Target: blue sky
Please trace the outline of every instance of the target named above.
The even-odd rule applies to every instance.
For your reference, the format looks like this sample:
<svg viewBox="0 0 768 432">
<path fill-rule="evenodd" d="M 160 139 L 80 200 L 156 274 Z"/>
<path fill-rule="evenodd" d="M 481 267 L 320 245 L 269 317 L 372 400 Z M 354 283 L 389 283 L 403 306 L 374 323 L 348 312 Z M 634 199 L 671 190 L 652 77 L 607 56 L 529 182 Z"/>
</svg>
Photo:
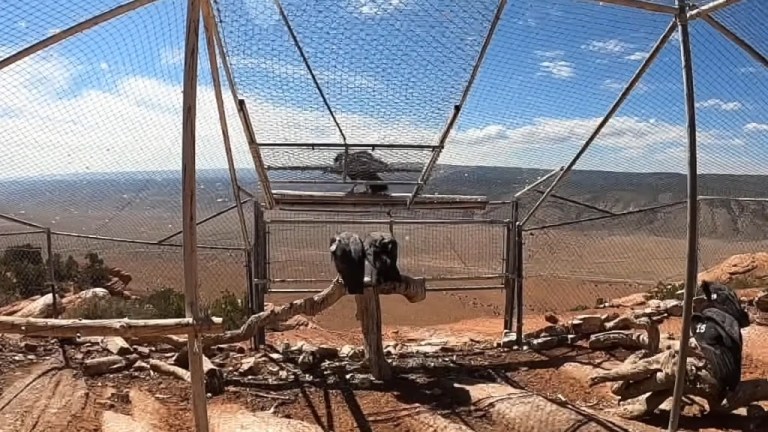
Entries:
<svg viewBox="0 0 768 432">
<path fill-rule="evenodd" d="M 178 168 L 179 164 L 180 90 L 185 11 L 183 0 L 161 0 L 70 39 L 0 73 L 0 93 L 12 94 L 0 103 L 0 165 L 14 167 L 9 174 Z M 567 162 L 594 127 L 672 18 L 585 0 L 524 1 L 510 0 L 464 111 L 441 159 L 442 163 L 520 166 L 554 168 Z M 434 144 L 463 88 L 498 3 L 488 0 L 439 1 L 435 0 L 283 0 L 286 12 L 350 142 Z M 304 141 L 339 142 L 338 136 L 271 0 L 219 0 L 224 36 L 240 90 L 247 99 L 260 142 Z M 701 21 L 692 24 L 702 172 L 754 172 L 768 175 L 768 72 Z M 685 140 L 679 46 L 673 39 L 610 126 L 576 168 L 640 171 L 685 171 Z M 5 0 L 0 19 L 9 30 L 0 34 L 0 57 L 117 4 L 115 0 L 85 0 L 72 2 Z M 212 96 L 206 57 L 201 57 L 201 111 L 198 123 L 200 167 L 221 167 L 225 162 Z M 720 18 L 766 53 L 768 38 L 760 29 L 768 14 L 768 5 L 758 0 L 744 0 Z M 264 150 L 268 164 L 314 164 L 333 155 L 327 152 Z M 251 162 L 229 95 L 225 92 L 238 165 L 247 167 Z M 388 155 L 394 160 L 425 160 L 426 152 L 399 152 Z"/>
</svg>

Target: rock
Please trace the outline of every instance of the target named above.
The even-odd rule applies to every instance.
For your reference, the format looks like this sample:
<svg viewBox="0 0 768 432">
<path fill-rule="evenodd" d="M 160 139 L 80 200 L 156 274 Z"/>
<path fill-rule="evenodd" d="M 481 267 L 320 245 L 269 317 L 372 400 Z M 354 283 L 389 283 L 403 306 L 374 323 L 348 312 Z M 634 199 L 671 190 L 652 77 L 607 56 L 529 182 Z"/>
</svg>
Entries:
<svg viewBox="0 0 768 432">
<path fill-rule="evenodd" d="M 94 299 L 104 299 L 110 297 L 110 292 L 103 288 L 92 288 L 80 292 L 76 294 L 67 297 L 62 300 L 62 305 L 65 310 L 79 307 L 85 300 L 93 298 Z"/>
<path fill-rule="evenodd" d="M 242 345 L 237 345 L 235 349 L 235 352 L 238 354 L 246 354 L 248 350 L 247 349 L 247 348 Z"/>
<path fill-rule="evenodd" d="M 635 307 L 645 305 L 647 301 L 645 293 L 639 293 L 616 299 L 615 299 L 610 302 L 613 306 L 626 307 Z"/>
<path fill-rule="evenodd" d="M 36 352 L 40 346 L 36 343 L 27 341 L 28 342 L 24 342 L 23 347 L 25 351 L 30 352 Z"/>
<path fill-rule="evenodd" d="M 148 364 L 143 362 L 144 361 L 139 360 L 133 365 L 131 369 L 138 372 L 150 370 L 150 367 Z"/>
<path fill-rule="evenodd" d="M 683 306 L 681 301 L 674 299 L 669 299 L 662 301 L 661 309 L 671 316 L 680 317 L 682 316 L 682 310 Z"/>
<path fill-rule="evenodd" d="M 555 314 L 551 312 L 544 313 L 544 317 L 545 321 L 551 324 L 557 324 L 559 323 L 559 319 Z"/>
<path fill-rule="evenodd" d="M 285 361 L 285 360 L 284 356 L 278 353 L 268 353 L 267 355 L 272 361 L 280 363 Z"/>
<path fill-rule="evenodd" d="M 364 357 L 364 351 L 361 347 L 357 347 L 352 345 L 344 345 L 339 352 L 339 356 L 346 358 L 352 361 L 361 361 Z"/>
<path fill-rule="evenodd" d="M 133 349 L 131 347 L 123 338 L 114 336 L 108 336 L 103 338 L 102 337 L 101 346 L 105 349 L 116 355 L 123 356 L 133 353 Z"/>
<path fill-rule="evenodd" d="M 768 293 L 765 293 L 755 298 L 754 303 L 755 307 L 761 312 L 768 312 Z"/>
<path fill-rule="evenodd" d="M 498 345 L 499 347 L 504 348 L 512 348 L 517 346 L 517 340 L 516 333 L 511 331 L 505 330 L 502 335 L 502 337 Z"/>
<path fill-rule="evenodd" d="M 352 385 L 358 388 L 363 389 L 370 388 L 372 384 L 372 380 L 369 376 L 361 374 L 351 373 L 346 375 L 346 380 Z"/>
<path fill-rule="evenodd" d="M 257 357 L 248 357 L 242 361 L 238 369 L 237 373 L 242 376 L 256 376 L 261 374 L 262 370 L 262 365 Z"/>
<path fill-rule="evenodd" d="M 528 344 L 532 350 L 547 350 L 558 347 L 561 343 L 559 337 L 544 337 L 531 340 Z"/>
<path fill-rule="evenodd" d="M 24 308 L 13 314 L 14 317 L 25 318 L 48 318 L 52 316 L 53 310 L 53 301 L 54 297 L 50 294 L 46 294 L 33 302 L 25 306 Z M 60 303 L 60 299 L 57 295 L 57 303 Z"/>
<path fill-rule="evenodd" d="M 133 346 L 133 351 L 141 357 L 143 358 L 147 358 L 151 355 L 151 350 L 147 347 L 139 346 Z"/>
<path fill-rule="evenodd" d="M 598 315 L 578 315 L 570 323 L 571 328 L 575 334 L 586 335 L 597 333 L 604 330 L 604 324 L 602 316 Z"/>
<path fill-rule="evenodd" d="M 648 307 L 652 309 L 661 309 L 662 307 L 662 301 L 660 300 L 654 299 L 650 299 L 652 300 L 648 300 L 647 303 Z"/>
<path fill-rule="evenodd" d="M 314 352 L 310 351 L 304 351 L 300 356 L 297 362 L 298 367 L 302 371 L 306 371 L 312 368 L 316 364 L 318 359 Z"/>
<path fill-rule="evenodd" d="M 285 331 L 294 330 L 302 328 L 314 328 L 317 326 L 308 319 L 308 318 L 302 315 L 296 315 L 283 322 L 272 323 L 266 327 L 269 330 L 277 332 L 281 332 Z"/>
<path fill-rule="evenodd" d="M 314 353 L 320 361 L 336 359 L 339 355 L 339 351 L 337 348 L 330 346 L 324 345 L 315 348 Z M 306 345 L 304 349 L 306 352 Z"/>
</svg>

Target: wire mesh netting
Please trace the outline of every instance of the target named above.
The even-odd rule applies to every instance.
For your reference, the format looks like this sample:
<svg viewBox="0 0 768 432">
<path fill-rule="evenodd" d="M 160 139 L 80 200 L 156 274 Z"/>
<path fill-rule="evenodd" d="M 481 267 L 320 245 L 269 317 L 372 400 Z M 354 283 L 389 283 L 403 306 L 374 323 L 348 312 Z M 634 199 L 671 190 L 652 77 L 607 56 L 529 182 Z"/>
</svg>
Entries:
<svg viewBox="0 0 768 432">
<path fill-rule="evenodd" d="M 118 267 L 132 276 L 127 290 L 139 295 L 166 287 L 180 292 L 183 284 L 181 248 L 152 243 L 181 244 L 181 173 L 182 85 L 187 1 L 181 0 L 146 1 L 125 6 L 128 12 L 68 36 L 42 50 L 27 54 L 22 50 L 45 38 L 59 38 L 64 30 L 125 3 L 121 1 L 97 2 L 82 0 L 63 5 L 56 2 L 4 2 L 0 16 L 7 27 L 0 36 L 0 140 L 0 214 L 53 230 L 53 252 L 66 259 L 70 254 L 80 267 L 88 265 L 87 253 L 96 253 L 108 267 Z M 210 247 L 199 250 L 201 301 L 210 303 L 226 290 L 242 298 L 247 283 L 241 221 L 233 204 L 248 197 L 233 189 L 219 120 L 205 35 L 201 24 L 196 131 L 197 211 L 199 244 Z M 240 187 L 254 195 L 259 192 L 252 159 L 220 63 L 216 65 L 224 85 L 223 103 Z M 2 218 L 0 225 L 0 253 L 28 243 L 24 236 L 4 234 L 36 230 Z M 246 202 L 246 237 L 253 237 L 252 204 Z M 77 281 L 78 289 L 95 285 Z M 33 246 L 43 247 L 37 234 Z"/>
</svg>

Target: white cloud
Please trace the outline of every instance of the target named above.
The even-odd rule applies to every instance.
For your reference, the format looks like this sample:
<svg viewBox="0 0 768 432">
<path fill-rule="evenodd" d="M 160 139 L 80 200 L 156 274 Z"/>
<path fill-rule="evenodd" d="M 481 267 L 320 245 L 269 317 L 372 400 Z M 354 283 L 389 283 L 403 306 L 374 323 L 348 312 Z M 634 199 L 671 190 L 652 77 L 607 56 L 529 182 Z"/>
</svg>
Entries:
<svg viewBox="0 0 768 432">
<path fill-rule="evenodd" d="M 282 60 L 268 60 L 252 58 L 238 57 L 231 57 L 230 61 L 234 69 L 241 67 L 246 68 L 256 67 L 264 70 L 272 74 L 291 77 L 300 76 L 310 78 L 309 72 L 303 64 L 295 64 Z M 354 73 L 341 70 L 325 70 L 313 68 L 313 72 L 318 79 L 322 81 L 339 81 L 356 88 L 372 88 L 380 85 L 373 75 L 365 73 Z"/>
<path fill-rule="evenodd" d="M 135 76 L 121 79 L 108 89 L 88 89 L 75 96 L 59 97 L 62 90 L 68 90 L 80 67 L 64 58 L 49 54 L 32 56 L 0 72 L 0 149 L 1 176 L 39 175 L 77 172 L 179 169 L 181 157 L 181 87 L 151 78 Z M 453 132 L 440 163 L 555 167 L 568 159 L 599 122 L 599 118 L 540 118 L 522 126 L 490 125 Z M 257 136 L 261 142 L 339 142 L 339 138 L 326 112 L 274 105 L 258 99 L 246 98 Z M 609 123 L 595 145 L 639 155 L 657 145 L 685 143 L 685 127 L 656 120 L 617 116 Z M 339 119 L 351 142 L 378 142 L 383 144 L 409 142 L 433 143 L 441 131 L 405 121 L 391 121 L 367 116 L 339 113 Z M 199 168 L 226 167 L 212 88 L 201 86 L 198 91 L 197 155 Z M 333 152 L 301 150 L 265 150 L 265 162 L 271 165 L 310 165 L 329 162 Z M 231 98 L 226 97 L 227 116 L 236 164 L 242 167 L 253 166 Z M 702 130 L 698 135 L 702 146 L 728 146 L 738 142 L 726 134 Z M 384 159 L 413 157 L 409 154 L 393 152 Z M 764 130 L 768 125 L 746 125 L 745 130 Z M 656 161 L 648 169 L 658 168 L 660 162 Z M 605 170 L 606 160 L 598 165 Z"/>
<path fill-rule="evenodd" d="M 637 61 L 645 60 L 649 55 L 649 53 L 647 52 L 637 51 L 625 57 L 624 58 L 628 60 Z"/>
<path fill-rule="evenodd" d="M 357 11 L 364 15 L 381 15 L 388 14 L 403 8 L 405 5 L 405 0 L 356 0 L 354 1 Z"/>
<path fill-rule="evenodd" d="M 613 79 L 606 79 L 603 83 L 603 87 L 613 90 L 620 90 L 625 88 L 627 84 L 626 82 L 621 82 L 617 80 Z M 641 93 L 646 91 L 650 88 L 641 81 L 638 82 L 633 90 L 633 92 Z"/>
<path fill-rule="evenodd" d="M 557 58 L 561 57 L 565 54 L 564 51 L 560 50 L 548 51 L 543 51 L 537 50 L 533 52 L 540 57 L 553 58 Z"/>
<path fill-rule="evenodd" d="M 768 123 L 758 123 L 752 122 L 745 125 L 744 128 L 745 131 L 754 132 L 768 132 Z"/>
<path fill-rule="evenodd" d="M 539 67 L 540 71 L 536 75 L 549 75 L 558 79 L 567 79 L 575 74 L 573 63 L 563 60 L 562 57 L 565 53 L 561 50 L 547 51 L 540 51 L 538 50 L 534 52 L 537 56 L 547 60 L 540 62 Z"/>
<path fill-rule="evenodd" d="M 724 111 L 735 111 L 740 109 L 744 106 L 739 102 L 735 101 L 731 102 L 726 102 L 716 98 L 712 98 L 704 101 L 697 102 L 695 107 L 704 108 L 712 108 Z"/>
<path fill-rule="evenodd" d="M 109 65 L 107 62 L 103 62 L 103 61 L 99 63 L 99 68 L 104 71 L 106 71 L 110 69 Z"/>
<path fill-rule="evenodd" d="M 620 54 L 633 47 L 633 45 L 624 42 L 617 39 L 611 39 L 604 41 L 598 41 L 594 40 L 585 45 L 581 48 L 605 54 Z"/>
<path fill-rule="evenodd" d="M 26 21 L 22 20 L 21 20 L 17 22 L 17 25 L 22 28 L 26 28 L 28 24 L 27 23 Z"/>
<path fill-rule="evenodd" d="M 566 79 L 574 75 L 574 71 L 573 64 L 569 62 L 561 60 L 555 61 L 546 61 L 540 63 L 540 70 L 547 73 L 556 78 L 561 79 Z"/>
</svg>

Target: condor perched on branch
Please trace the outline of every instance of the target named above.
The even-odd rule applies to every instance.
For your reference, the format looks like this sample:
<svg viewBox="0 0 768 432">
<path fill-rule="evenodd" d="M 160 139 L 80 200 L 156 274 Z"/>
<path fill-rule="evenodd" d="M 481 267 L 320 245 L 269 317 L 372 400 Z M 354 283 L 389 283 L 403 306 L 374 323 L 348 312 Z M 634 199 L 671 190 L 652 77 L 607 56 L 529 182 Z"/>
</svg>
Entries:
<svg viewBox="0 0 768 432">
<path fill-rule="evenodd" d="M 350 179 L 358 181 L 383 181 L 379 174 L 388 170 L 389 166 L 387 163 L 377 158 L 369 151 L 364 150 L 349 153 L 347 159 L 347 173 Z M 339 152 L 334 159 L 334 172 L 343 173 L 345 152 Z M 366 191 L 373 194 L 384 193 L 388 191 L 388 186 L 385 184 L 375 184 L 371 185 L 366 185 Z M 352 188 L 351 193 L 355 190 L 356 185 Z"/>
<path fill-rule="evenodd" d="M 750 324 L 748 313 L 742 307 L 736 294 L 727 286 L 720 284 L 704 281 L 699 288 L 706 298 L 707 302 L 703 310 L 692 315 L 692 335 L 713 370 L 713 374 L 722 387 L 717 402 L 721 403 L 726 397 L 729 391 L 734 391 L 740 382 L 741 378 L 743 347 L 741 328 L 746 327 Z"/>
<path fill-rule="evenodd" d="M 364 246 L 366 254 L 366 267 L 371 279 L 371 283 L 374 285 L 390 282 L 399 282 L 402 280 L 400 272 L 397 265 L 398 253 L 398 244 L 396 240 L 390 233 L 380 232 L 372 232 L 367 235 L 364 241 Z"/>
<path fill-rule="evenodd" d="M 366 256 L 362 240 L 357 234 L 348 232 L 343 232 L 330 239 L 330 251 L 333 262 L 337 271 L 341 277 L 347 290 L 347 294 L 363 294 L 365 271 Z"/>
</svg>

